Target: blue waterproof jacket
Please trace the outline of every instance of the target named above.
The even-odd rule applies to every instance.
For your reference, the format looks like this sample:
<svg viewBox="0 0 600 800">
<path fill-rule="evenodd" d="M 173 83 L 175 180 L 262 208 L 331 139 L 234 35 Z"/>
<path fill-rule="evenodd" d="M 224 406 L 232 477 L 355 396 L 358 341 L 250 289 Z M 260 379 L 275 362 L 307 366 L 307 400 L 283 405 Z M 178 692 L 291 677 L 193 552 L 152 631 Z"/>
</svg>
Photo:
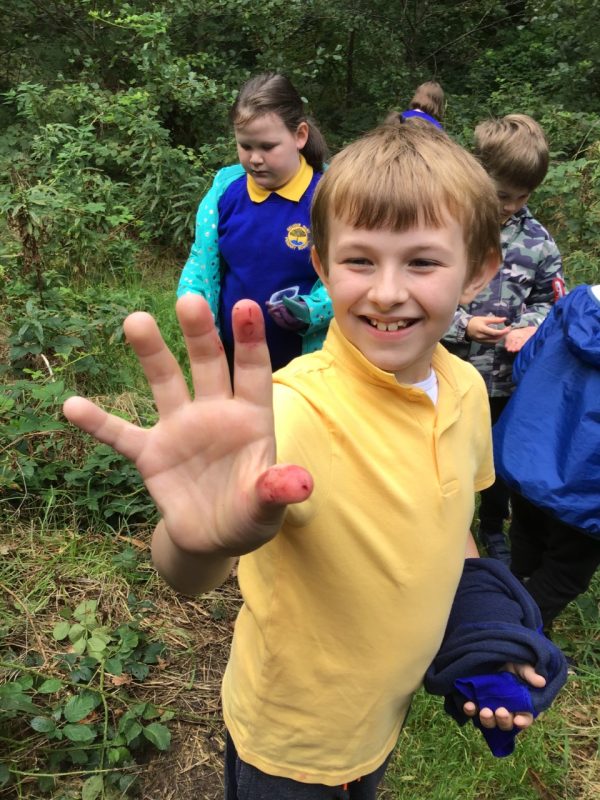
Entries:
<svg viewBox="0 0 600 800">
<path fill-rule="evenodd" d="M 509 486 L 531 502 L 565 523 L 576 527 L 595 538 L 600 538 L 600 303 L 589 286 L 581 285 L 557 302 L 537 332 L 526 344 L 515 361 L 513 376 L 517 387 L 494 429 L 494 459 L 497 473 Z"/>
</svg>

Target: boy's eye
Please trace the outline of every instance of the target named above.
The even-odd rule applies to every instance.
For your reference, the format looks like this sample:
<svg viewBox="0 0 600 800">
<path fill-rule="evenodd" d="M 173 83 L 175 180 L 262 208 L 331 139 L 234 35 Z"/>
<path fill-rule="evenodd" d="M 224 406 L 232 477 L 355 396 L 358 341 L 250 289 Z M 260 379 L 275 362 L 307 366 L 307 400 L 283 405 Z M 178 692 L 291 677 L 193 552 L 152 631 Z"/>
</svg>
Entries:
<svg viewBox="0 0 600 800">
<path fill-rule="evenodd" d="M 367 258 L 358 256 L 356 257 L 348 257 L 343 259 L 343 263 L 358 266 L 366 265 L 370 265 L 371 261 Z"/>
<path fill-rule="evenodd" d="M 270 144 L 264 144 L 262 145 L 262 149 L 265 151 L 269 151 L 273 149 L 276 145 L 274 144 L 268 143 Z"/>
<path fill-rule="evenodd" d="M 415 258 L 410 260 L 410 265 L 419 268 L 431 268 L 436 266 L 440 263 L 431 259 L 423 258 Z"/>
</svg>

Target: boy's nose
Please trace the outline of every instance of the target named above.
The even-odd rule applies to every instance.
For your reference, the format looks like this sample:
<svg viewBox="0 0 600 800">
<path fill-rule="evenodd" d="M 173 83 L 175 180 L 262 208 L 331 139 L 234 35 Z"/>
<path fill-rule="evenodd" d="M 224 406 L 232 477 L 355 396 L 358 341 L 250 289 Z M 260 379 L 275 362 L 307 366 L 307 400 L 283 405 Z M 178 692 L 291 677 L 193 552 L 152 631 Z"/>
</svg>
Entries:
<svg viewBox="0 0 600 800">
<path fill-rule="evenodd" d="M 406 302 L 408 298 L 408 292 L 401 276 L 397 268 L 389 270 L 381 270 L 375 277 L 369 293 L 369 299 L 381 309 L 389 309 L 396 305 Z"/>
</svg>

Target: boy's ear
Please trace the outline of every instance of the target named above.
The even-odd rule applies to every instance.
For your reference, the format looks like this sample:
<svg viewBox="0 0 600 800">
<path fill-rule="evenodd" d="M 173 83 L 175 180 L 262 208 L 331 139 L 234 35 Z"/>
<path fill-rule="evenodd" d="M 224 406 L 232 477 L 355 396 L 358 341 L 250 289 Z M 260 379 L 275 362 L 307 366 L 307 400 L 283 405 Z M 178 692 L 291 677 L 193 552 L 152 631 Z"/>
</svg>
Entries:
<svg viewBox="0 0 600 800">
<path fill-rule="evenodd" d="M 476 275 L 464 287 L 460 299 L 460 304 L 468 304 L 483 290 L 496 274 L 501 264 L 501 257 L 496 253 L 489 253 L 482 266 Z"/>
<path fill-rule="evenodd" d="M 315 246 L 311 246 L 311 260 L 314 268 L 318 276 L 324 285 L 328 288 L 328 276 L 326 270 L 325 270 Z"/>
</svg>

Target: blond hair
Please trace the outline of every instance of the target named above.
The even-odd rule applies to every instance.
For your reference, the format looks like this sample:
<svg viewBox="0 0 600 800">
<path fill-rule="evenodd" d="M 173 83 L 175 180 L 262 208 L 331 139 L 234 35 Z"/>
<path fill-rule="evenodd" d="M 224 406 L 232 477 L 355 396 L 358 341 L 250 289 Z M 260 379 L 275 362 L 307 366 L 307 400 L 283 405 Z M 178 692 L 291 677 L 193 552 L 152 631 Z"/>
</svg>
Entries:
<svg viewBox="0 0 600 800">
<path fill-rule="evenodd" d="M 468 260 L 467 281 L 474 280 L 480 273 L 490 255 L 501 259 L 497 198 L 493 182 L 474 157 L 444 134 L 431 126 L 395 125 L 384 124 L 346 147 L 332 159 L 330 166 L 317 186 L 311 207 L 311 232 L 314 245 L 326 271 L 330 220 L 334 217 L 356 228 L 403 231 L 420 224 L 438 228 L 446 223 L 448 214 L 462 224 Z"/>
<path fill-rule="evenodd" d="M 498 119 L 492 119 L 481 122 L 475 129 L 475 153 L 487 172 L 496 179 L 514 187 L 525 188 L 532 191 L 541 184 L 547 172 L 549 160 L 549 150 L 547 140 L 541 127 L 534 119 L 524 114 L 511 114 Z"/>
<path fill-rule="evenodd" d="M 418 109 L 432 116 L 441 122 L 444 116 L 444 111 L 445 99 L 444 92 L 440 84 L 435 81 L 427 81 L 417 87 L 409 105 L 409 109 Z"/>
</svg>

